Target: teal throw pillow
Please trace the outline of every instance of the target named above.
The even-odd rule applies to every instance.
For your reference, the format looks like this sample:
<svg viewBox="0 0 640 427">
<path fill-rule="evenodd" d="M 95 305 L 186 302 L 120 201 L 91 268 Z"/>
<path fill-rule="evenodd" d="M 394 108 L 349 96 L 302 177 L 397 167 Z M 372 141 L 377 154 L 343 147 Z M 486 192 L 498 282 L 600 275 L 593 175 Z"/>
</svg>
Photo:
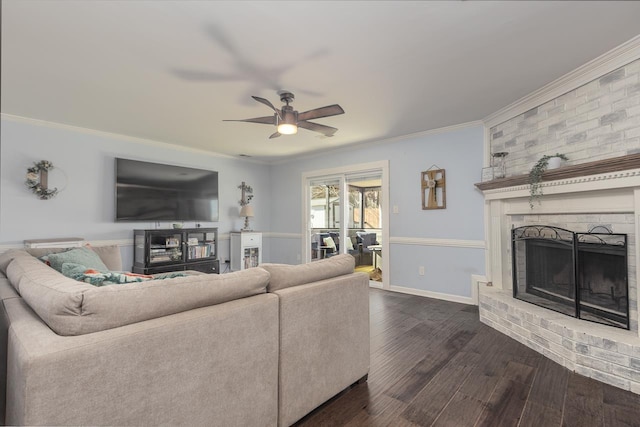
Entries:
<svg viewBox="0 0 640 427">
<path fill-rule="evenodd" d="M 108 269 L 97 254 L 90 249 L 82 247 L 83 248 L 78 248 L 65 252 L 49 254 L 48 259 L 50 266 L 56 270 L 62 273 L 62 268 L 64 263 L 69 263 L 78 264 L 85 267 L 87 269 L 93 269 L 101 271 L 108 271 Z"/>
<path fill-rule="evenodd" d="M 78 281 L 80 277 L 84 275 L 84 274 L 87 269 L 87 267 L 83 265 L 74 263 L 68 263 L 66 262 L 62 264 L 61 273 L 65 276 L 71 278 Z"/>
</svg>

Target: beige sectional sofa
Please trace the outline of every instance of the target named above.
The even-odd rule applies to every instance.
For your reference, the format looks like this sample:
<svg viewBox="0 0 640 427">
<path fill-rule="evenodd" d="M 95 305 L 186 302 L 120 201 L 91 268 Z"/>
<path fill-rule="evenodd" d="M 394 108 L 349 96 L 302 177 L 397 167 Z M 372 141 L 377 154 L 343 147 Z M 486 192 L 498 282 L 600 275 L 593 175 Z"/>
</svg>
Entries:
<svg viewBox="0 0 640 427">
<path fill-rule="evenodd" d="M 168 425 L 289 426 L 369 372 L 368 276 L 353 272 L 353 258 L 346 254 L 310 264 L 294 266 L 272 264 L 225 275 L 195 275 L 146 282 L 97 287 L 67 278 L 21 249 L 0 255 L 0 334 L 2 357 L 6 357 L 6 386 L 0 388 L 6 394 L 5 423 L 13 425 Z M 108 254 L 97 251 L 111 270 Z"/>
</svg>

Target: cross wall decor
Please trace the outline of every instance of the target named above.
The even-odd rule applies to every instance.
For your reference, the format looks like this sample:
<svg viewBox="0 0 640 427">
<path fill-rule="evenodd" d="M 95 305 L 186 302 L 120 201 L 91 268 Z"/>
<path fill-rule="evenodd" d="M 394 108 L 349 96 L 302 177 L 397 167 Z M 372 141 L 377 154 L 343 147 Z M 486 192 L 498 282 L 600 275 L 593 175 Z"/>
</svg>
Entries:
<svg viewBox="0 0 640 427">
<path fill-rule="evenodd" d="M 441 209 L 446 209 L 446 190 L 445 169 L 441 169 L 434 165 L 427 170 L 422 172 L 421 173 L 422 210 Z"/>
</svg>

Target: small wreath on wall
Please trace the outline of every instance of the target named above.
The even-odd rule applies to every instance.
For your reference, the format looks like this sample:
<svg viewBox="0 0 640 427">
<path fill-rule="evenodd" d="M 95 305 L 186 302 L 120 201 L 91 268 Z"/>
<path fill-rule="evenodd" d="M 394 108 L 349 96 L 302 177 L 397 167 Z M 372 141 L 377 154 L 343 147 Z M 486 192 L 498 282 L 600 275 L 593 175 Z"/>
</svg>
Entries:
<svg viewBox="0 0 640 427">
<path fill-rule="evenodd" d="M 34 164 L 34 166 L 27 169 L 26 184 L 29 189 L 41 200 L 47 200 L 52 198 L 57 195 L 59 191 L 58 188 L 47 189 L 48 181 L 48 172 L 54 168 L 53 164 L 49 161 L 43 160 Z"/>
</svg>

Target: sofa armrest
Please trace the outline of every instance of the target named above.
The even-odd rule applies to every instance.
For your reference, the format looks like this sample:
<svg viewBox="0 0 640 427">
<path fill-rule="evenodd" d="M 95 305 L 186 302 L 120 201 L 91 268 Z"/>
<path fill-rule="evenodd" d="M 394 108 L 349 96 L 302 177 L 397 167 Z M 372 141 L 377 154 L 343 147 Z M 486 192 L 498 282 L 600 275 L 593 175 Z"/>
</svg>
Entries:
<svg viewBox="0 0 640 427">
<path fill-rule="evenodd" d="M 279 426 L 289 426 L 323 403 L 367 374 L 369 369 L 370 350 L 369 327 L 369 277 L 362 273 L 352 273 L 316 282 L 274 291 L 280 299 L 280 323 Z"/>
<path fill-rule="evenodd" d="M 278 330 L 278 298 L 270 293 L 214 305 L 103 331 L 77 336 L 59 336 L 49 329 L 21 299 L 5 300 L 5 307 L 10 320 L 8 347 L 7 425 L 207 425 L 275 425 L 277 416 Z"/>
</svg>

